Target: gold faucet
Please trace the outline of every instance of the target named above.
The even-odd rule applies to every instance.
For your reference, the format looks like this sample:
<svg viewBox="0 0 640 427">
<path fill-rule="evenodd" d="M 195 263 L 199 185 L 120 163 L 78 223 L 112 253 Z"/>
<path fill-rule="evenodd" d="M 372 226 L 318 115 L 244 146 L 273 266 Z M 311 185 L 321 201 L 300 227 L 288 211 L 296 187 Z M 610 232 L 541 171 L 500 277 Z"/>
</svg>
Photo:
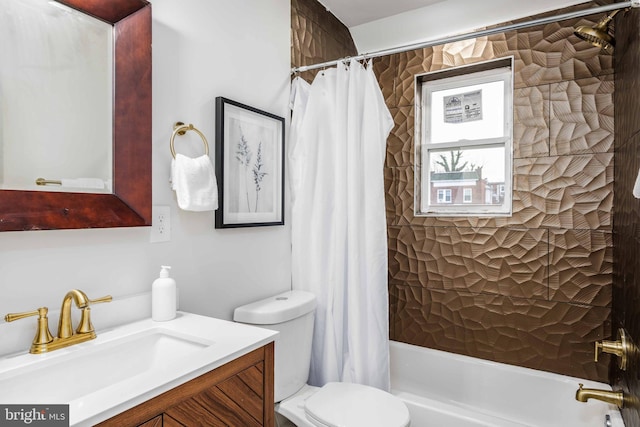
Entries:
<svg viewBox="0 0 640 427">
<path fill-rule="evenodd" d="M 63 348 L 75 344 L 96 338 L 95 330 L 91 322 L 90 315 L 90 305 L 96 303 L 109 302 L 113 299 L 110 295 L 93 300 L 89 299 L 85 293 L 79 290 L 75 289 L 68 292 L 63 299 L 58 327 L 58 337 L 53 337 L 49 331 L 48 318 L 48 307 L 42 307 L 34 311 L 19 313 L 10 313 L 5 316 L 5 321 L 10 322 L 32 316 L 38 316 L 38 323 L 36 333 L 30 349 L 30 353 L 39 354 Z M 82 310 L 80 322 L 75 332 L 73 331 L 71 316 L 71 304 L 72 300 Z"/>
<path fill-rule="evenodd" d="M 82 309 L 81 319 L 78 327 L 76 331 L 77 334 L 83 334 L 87 333 L 95 335 L 95 331 L 90 319 L 90 304 L 94 304 L 104 302 L 111 302 L 112 296 L 107 296 L 93 300 L 90 300 L 84 292 L 75 289 L 68 292 L 65 296 L 62 303 L 58 327 L 58 338 L 69 338 L 74 335 L 71 318 L 71 302 L 74 301 L 77 307 Z"/>
<path fill-rule="evenodd" d="M 614 392 L 616 391 L 611 391 L 596 389 L 583 388 L 583 384 L 579 383 L 579 388 L 576 392 L 575 399 L 581 402 L 587 402 L 591 398 L 615 405 L 619 408 L 623 408 L 624 404 L 628 400 L 622 391 Z"/>
</svg>

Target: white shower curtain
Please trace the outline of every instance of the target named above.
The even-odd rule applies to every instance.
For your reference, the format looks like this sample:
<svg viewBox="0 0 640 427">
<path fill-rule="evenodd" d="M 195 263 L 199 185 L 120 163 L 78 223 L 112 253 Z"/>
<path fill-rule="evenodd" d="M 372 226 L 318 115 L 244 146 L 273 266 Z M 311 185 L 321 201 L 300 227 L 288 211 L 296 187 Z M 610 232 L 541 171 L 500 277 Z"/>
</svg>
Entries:
<svg viewBox="0 0 640 427">
<path fill-rule="evenodd" d="M 299 78 L 294 80 L 292 88 L 292 119 L 289 154 L 292 192 L 292 288 L 312 291 L 318 298 L 309 383 L 319 386 L 331 381 L 342 381 L 369 385 L 385 390 L 389 390 L 389 368 L 387 262 L 387 245 L 383 169 L 387 137 L 393 126 L 393 120 L 387 108 L 370 63 L 365 66 L 352 60 L 348 66 L 342 64 L 319 73 L 311 86 Z"/>
</svg>

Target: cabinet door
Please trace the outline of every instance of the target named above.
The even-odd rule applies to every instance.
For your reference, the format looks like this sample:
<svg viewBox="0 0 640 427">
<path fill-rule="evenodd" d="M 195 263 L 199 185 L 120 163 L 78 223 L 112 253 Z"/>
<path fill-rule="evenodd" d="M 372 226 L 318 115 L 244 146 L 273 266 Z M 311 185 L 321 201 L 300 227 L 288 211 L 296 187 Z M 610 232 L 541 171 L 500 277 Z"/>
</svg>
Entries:
<svg viewBox="0 0 640 427">
<path fill-rule="evenodd" d="M 160 415 L 148 421 L 141 424 L 136 427 L 185 427 L 180 423 L 175 420 L 168 415 L 164 414 L 165 415 Z"/>
<path fill-rule="evenodd" d="M 182 424 L 177 421 L 166 414 L 164 414 L 162 418 L 163 422 L 162 427 L 184 427 Z"/>
<path fill-rule="evenodd" d="M 160 416 L 154 417 L 154 418 L 139 425 L 138 427 L 163 427 L 163 418 L 161 414 Z"/>
<path fill-rule="evenodd" d="M 264 363 L 260 362 L 226 379 L 191 398 L 169 408 L 165 413 L 182 424 L 189 426 L 203 425 L 215 427 L 220 426 L 245 427 L 259 427 L 263 425 L 264 407 L 264 399 L 263 395 L 264 387 L 263 375 Z"/>
</svg>

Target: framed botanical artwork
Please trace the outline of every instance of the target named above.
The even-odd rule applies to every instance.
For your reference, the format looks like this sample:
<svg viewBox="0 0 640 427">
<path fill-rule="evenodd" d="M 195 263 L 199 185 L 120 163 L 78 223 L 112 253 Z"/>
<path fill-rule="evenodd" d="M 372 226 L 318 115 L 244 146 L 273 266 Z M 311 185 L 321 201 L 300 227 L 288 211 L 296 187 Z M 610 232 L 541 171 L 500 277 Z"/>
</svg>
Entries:
<svg viewBox="0 0 640 427">
<path fill-rule="evenodd" d="M 284 225 L 284 118 L 260 110 L 223 97 L 216 97 L 216 176 L 219 194 L 219 207 L 215 215 L 215 228 L 228 228 L 279 225 Z"/>
</svg>

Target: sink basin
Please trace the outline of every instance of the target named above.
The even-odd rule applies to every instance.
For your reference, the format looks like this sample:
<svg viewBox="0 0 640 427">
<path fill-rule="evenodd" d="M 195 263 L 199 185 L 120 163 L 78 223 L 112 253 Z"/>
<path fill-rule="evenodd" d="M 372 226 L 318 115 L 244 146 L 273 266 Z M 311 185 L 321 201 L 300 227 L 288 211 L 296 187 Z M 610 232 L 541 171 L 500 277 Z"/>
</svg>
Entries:
<svg viewBox="0 0 640 427">
<path fill-rule="evenodd" d="M 155 328 L 106 342 L 100 342 L 81 351 L 76 351 L 35 364 L 11 371 L 5 375 L 0 375 L 0 384 L 11 393 L 16 402 L 43 403 L 65 403 L 100 389 L 131 378 L 149 371 L 168 370 L 172 363 L 180 363 L 181 359 L 189 357 L 214 343 L 211 341 L 178 333 L 165 329 Z M 55 401 L 51 401 L 50 388 L 56 389 Z M 60 387 L 67 384 L 71 387 Z"/>
<path fill-rule="evenodd" d="M 277 332 L 242 324 L 183 312 L 179 312 L 176 319 L 166 322 L 154 322 L 150 319 L 140 320 L 102 332 L 98 330 L 96 339 L 47 353 L 34 355 L 27 353 L 0 357 L 0 404 L 69 404 L 69 426 L 77 427 L 92 426 L 225 364 L 274 340 Z"/>
</svg>

